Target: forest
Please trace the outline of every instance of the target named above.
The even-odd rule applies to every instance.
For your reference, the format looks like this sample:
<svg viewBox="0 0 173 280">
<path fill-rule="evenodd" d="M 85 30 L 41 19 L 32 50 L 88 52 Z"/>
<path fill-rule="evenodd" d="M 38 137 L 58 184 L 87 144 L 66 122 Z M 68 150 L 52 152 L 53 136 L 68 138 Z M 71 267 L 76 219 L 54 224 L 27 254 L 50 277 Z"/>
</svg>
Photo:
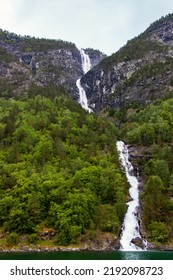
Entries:
<svg viewBox="0 0 173 280">
<path fill-rule="evenodd" d="M 149 240 L 158 243 L 170 242 L 173 235 L 172 229 L 173 227 L 173 137 L 172 139 L 173 131 L 173 97 L 165 101 L 159 99 L 154 104 L 142 109 L 131 112 L 127 118 L 128 120 L 124 125 L 124 137 L 126 142 L 135 146 L 141 155 L 136 161 L 141 170 L 141 175 L 145 182 L 143 190 L 141 193 L 142 209 L 142 218 L 148 233 Z"/>
<path fill-rule="evenodd" d="M 77 242 L 79 238 L 87 232 L 110 232 L 118 236 L 120 232 L 121 225 L 126 209 L 126 203 L 128 196 L 128 186 L 119 165 L 116 143 L 119 131 L 114 125 L 103 117 L 87 112 L 68 96 L 59 93 L 56 97 L 49 98 L 39 95 L 23 100 L 6 99 L 0 98 L 0 231 L 4 232 L 7 244 L 20 242 L 22 236 L 26 237 L 28 243 L 37 242 L 42 231 L 46 226 L 56 231 L 55 244 L 66 245 Z"/>
</svg>

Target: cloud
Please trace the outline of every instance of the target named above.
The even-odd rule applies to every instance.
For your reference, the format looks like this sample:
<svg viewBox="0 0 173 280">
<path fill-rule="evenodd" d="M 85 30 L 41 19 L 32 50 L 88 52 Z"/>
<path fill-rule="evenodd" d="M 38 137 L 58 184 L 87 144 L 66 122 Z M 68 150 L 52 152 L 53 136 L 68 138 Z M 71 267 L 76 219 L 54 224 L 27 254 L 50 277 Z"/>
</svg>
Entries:
<svg viewBox="0 0 173 280">
<path fill-rule="evenodd" d="M 0 27 L 7 30 L 23 35 L 30 35 L 38 37 L 61 39 L 73 42 L 82 47 L 91 47 L 99 49 L 108 54 L 116 51 L 130 39 L 142 32 L 154 21 L 165 15 L 173 10 L 173 2 L 169 0 L 148 0 L 146 1 L 132 0 L 63 0 L 0 0 Z"/>
</svg>

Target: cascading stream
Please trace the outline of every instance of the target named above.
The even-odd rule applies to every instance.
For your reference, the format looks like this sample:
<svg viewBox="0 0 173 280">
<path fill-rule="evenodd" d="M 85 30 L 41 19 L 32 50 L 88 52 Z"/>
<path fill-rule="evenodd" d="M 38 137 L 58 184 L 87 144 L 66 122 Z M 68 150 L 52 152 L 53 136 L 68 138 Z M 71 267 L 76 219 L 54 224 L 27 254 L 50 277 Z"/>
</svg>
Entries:
<svg viewBox="0 0 173 280">
<path fill-rule="evenodd" d="M 76 81 L 76 85 L 78 89 L 79 93 L 79 102 L 82 107 L 89 112 L 93 112 L 92 111 L 88 106 L 88 102 L 85 91 L 81 84 L 81 79 L 79 79 Z M 88 72 L 91 68 L 91 64 L 89 56 L 87 55 L 83 49 L 80 49 L 80 53 L 82 62 L 82 66 L 83 72 L 84 74 Z"/>
<path fill-rule="evenodd" d="M 139 200 L 138 179 L 134 176 L 133 171 L 133 167 L 130 161 L 129 162 L 129 157 L 128 150 L 126 146 L 122 141 L 117 141 L 117 148 L 120 155 L 120 159 L 125 170 L 126 176 L 130 186 L 129 192 L 131 199 L 127 204 L 128 206 L 127 212 L 125 216 L 123 225 L 122 230 L 121 241 L 120 239 L 121 246 L 121 250 L 130 251 L 139 250 L 143 250 L 140 248 L 146 248 L 145 240 L 142 240 L 139 229 L 138 216 Z M 93 111 L 88 107 L 88 102 L 85 91 L 81 84 L 81 79 L 79 79 L 75 82 L 79 92 L 79 102 L 82 107 L 89 112 Z M 83 74 L 87 73 L 91 68 L 90 58 L 83 49 L 80 49 L 80 53 L 82 62 Z M 139 247 L 134 244 L 135 243 L 130 242 L 136 238 L 139 238 L 142 242 L 141 246 Z"/>
<path fill-rule="evenodd" d="M 136 177 L 134 176 L 133 171 L 133 167 L 130 161 L 129 160 L 129 155 L 128 150 L 126 146 L 123 141 L 118 141 L 117 144 L 117 148 L 119 152 L 120 161 L 121 161 L 124 168 L 127 179 L 130 185 L 129 193 L 130 195 L 131 200 L 127 203 L 128 207 L 124 220 L 123 226 L 122 229 L 122 233 L 120 241 L 121 245 L 121 250 L 130 251 L 138 250 L 142 250 L 140 245 L 140 247 L 139 247 L 132 243 L 131 241 L 138 237 L 142 242 L 143 248 L 146 249 L 146 245 L 144 240 L 142 240 L 139 229 L 138 215 L 139 203 L 139 198 L 138 181 Z"/>
</svg>

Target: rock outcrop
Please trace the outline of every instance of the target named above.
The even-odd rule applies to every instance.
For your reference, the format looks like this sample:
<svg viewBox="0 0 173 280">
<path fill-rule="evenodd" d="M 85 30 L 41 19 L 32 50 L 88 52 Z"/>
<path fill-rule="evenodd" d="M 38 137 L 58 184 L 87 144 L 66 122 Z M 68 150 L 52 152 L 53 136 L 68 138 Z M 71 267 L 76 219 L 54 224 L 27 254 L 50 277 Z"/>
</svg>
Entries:
<svg viewBox="0 0 173 280">
<path fill-rule="evenodd" d="M 115 235 L 108 233 L 104 233 L 100 234 L 94 238 L 86 237 L 82 238 L 81 241 L 83 245 L 79 248 L 82 250 L 100 251 L 104 251 L 119 250 L 120 248 L 120 242 L 119 237 L 118 239 Z"/>
<path fill-rule="evenodd" d="M 33 85 L 39 87 L 43 87 L 54 86 L 59 89 L 62 89 L 72 95 L 74 99 L 78 99 L 78 91 L 76 85 L 76 80 L 83 75 L 82 64 L 80 53 L 79 49 L 74 44 L 57 40 L 51 40 L 31 38 L 27 36 L 23 37 L 18 35 L 0 30 L 0 74 L 1 96 L 6 97 L 14 97 L 17 95 L 27 95 L 28 89 Z M 87 52 L 90 57 L 92 66 L 94 66 L 102 60 L 106 56 L 99 51 L 91 49 L 87 49 Z"/>
<path fill-rule="evenodd" d="M 83 87 L 85 88 L 86 94 L 89 100 L 89 105 L 93 108 L 95 112 L 99 112 L 106 107 L 111 108 L 118 108 L 122 106 L 126 108 L 140 106 L 147 106 L 156 100 L 170 97 L 173 86 L 173 78 L 172 74 L 173 60 L 173 15 L 169 15 L 151 25 L 144 33 L 130 41 L 116 53 L 109 57 L 104 59 L 95 67 L 84 76 L 81 81 Z"/>
<path fill-rule="evenodd" d="M 33 84 L 40 87 L 55 86 L 71 94 L 74 99 L 78 100 L 78 90 L 76 86 L 76 80 L 82 76 L 81 83 L 86 92 L 89 105 L 95 112 L 99 112 L 106 108 L 113 109 L 124 107 L 125 109 L 132 108 L 139 106 L 146 106 L 158 99 L 165 99 L 172 96 L 173 86 L 173 77 L 172 73 L 173 63 L 173 15 L 169 15 L 152 24 L 147 30 L 137 37 L 131 40 L 116 53 L 111 56 L 107 57 L 99 51 L 88 48 L 84 50 L 90 57 L 92 68 L 89 72 L 83 75 L 80 52 L 74 44 L 57 40 L 51 40 L 31 38 L 27 36 L 23 37 L 7 32 L 0 30 L 0 54 L 2 58 L 0 61 L 0 74 L 1 96 L 9 97 L 13 97 L 17 95 L 27 95 L 28 90 Z"/>
<path fill-rule="evenodd" d="M 138 237 L 136 237 L 134 238 L 130 241 L 138 247 L 142 249 L 146 248 L 145 247 L 145 243 L 144 245 L 142 238 Z"/>
</svg>

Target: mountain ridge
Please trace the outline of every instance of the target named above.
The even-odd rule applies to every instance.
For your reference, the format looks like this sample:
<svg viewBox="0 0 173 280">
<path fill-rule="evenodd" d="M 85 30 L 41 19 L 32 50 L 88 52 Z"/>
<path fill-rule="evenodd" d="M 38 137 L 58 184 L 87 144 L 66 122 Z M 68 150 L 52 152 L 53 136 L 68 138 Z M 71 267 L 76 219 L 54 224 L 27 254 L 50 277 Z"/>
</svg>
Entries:
<svg viewBox="0 0 173 280">
<path fill-rule="evenodd" d="M 95 111 L 99 112 L 107 107 L 108 109 L 120 107 L 120 103 L 124 103 L 126 107 L 132 106 L 135 101 L 138 100 L 139 105 L 146 106 L 155 100 L 161 98 L 166 98 L 166 92 L 172 90 L 172 76 L 171 72 L 173 52 L 173 38 L 172 34 L 173 28 L 173 15 L 169 14 L 168 16 L 162 18 L 154 23 L 137 37 L 136 37 L 131 40 L 117 52 L 101 61 L 98 65 L 91 69 L 86 75 L 82 77 L 81 82 L 86 91 L 86 94 L 89 100 L 89 104 L 93 106 L 95 103 Z M 146 73 L 139 79 L 136 74 L 144 69 Z M 146 88 L 152 86 L 153 85 L 152 94 L 150 97 L 150 89 Z M 150 73 L 146 71 L 147 65 L 150 71 Z M 160 96 L 155 92 L 160 91 Z M 165 72 L 164 74 L 164 68 L 167 68 Z M 149 81 L 151 77 L 153 81 Z"/>
<path fill-rule="evenodd" d="M 7 93 L 3 94 L 7 97 L 12 97 L 26 95 L 29 88 L 33 85 L 37 87 L 45 87 L 54 85 L 58 89 L 63 90 L 71 95 L 76 100 L 78 99 L 78 95 L 76 85 L 76 80 L 83 75 L 81 58 L 79 49 L 72 43 L 59 40 L 38 39 L 34 37 L 24 36 L 20 36 L 6 31 L 0 30 L 0 48 L 1 78 L 0 83 L 3 90 Z M 89 54 L 92 66 L 96 65 L 105 55 L 98 51 L 87 47 L 86 52 Z M 10 85 L 6 91 L 6 84 Z"/>
<path fill-rule="evenodd" d="M 133 105 L 137 100 L 139 106 L 146 106 L 151 103 L 156 99 L 170 97 L 170 92 L 172 89 L 172 77 L 171 72 L 173 53 L 173 40 L 172 36 L 173 24 L 173 15 L 169 14 L 153 23 L 142 33 L 131 40 L 117 52 L 107 57 L 98 50 L 93 50 L 89 48 L 85 49 L 90 58 L 92 67 L 90 71 L 84 75 L 82 70 L 80 52 L 78 48 L 73 43 L 57 40 L 38 39 L 30 36 L 20 36 L 6 31 L 0 30 L 0 47 L 1 59 L 3 56 L 4 64 L 1 60 L 1 77 L 0 82 L 2 89 L 8 82 L 9 86 L 7 92 L 4 88 L 4 96 L 11 97 L 25 93 L 25 96 L 31 86 L 41 87 L 54 86 L 68 93 L 77 101 L 78 99 L 78 90 L 76 87 L 76 80 L 81 77 L 81 82 L 82 86 L 85 90 L 89 105 L 97 113 L 106 109 L 119 108 L 120 104 L 127 108 Z M 12 63 L 9 67 L 7 63 Z"/>
</svg>

